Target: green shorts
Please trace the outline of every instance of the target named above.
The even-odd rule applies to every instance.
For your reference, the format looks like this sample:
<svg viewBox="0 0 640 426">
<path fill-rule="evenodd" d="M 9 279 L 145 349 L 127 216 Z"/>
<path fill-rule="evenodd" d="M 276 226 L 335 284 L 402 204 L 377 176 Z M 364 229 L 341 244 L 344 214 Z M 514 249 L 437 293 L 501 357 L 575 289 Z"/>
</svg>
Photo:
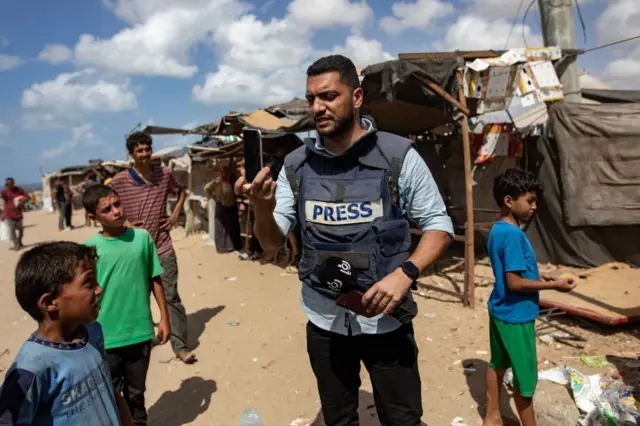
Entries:
<svg viewBox="0 0 640 426">
<path fill-rule="evenodd" d="M 513 371 L 513 384 L 523 397 L 533 397 L 538 379 L 535 321 L 519 324 L 507 323 L 497 319 L 490 315 L 490 339 L 491 359 L 489 366 L 495 370 L 505 370 L 511 367 Z"/>
</svg>

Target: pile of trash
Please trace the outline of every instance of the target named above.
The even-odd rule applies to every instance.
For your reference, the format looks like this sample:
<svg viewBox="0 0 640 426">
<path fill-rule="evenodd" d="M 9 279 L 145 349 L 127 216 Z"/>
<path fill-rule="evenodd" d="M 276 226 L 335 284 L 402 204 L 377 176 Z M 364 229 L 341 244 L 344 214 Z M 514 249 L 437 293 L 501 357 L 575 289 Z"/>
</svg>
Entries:
<svg viewBox="0 0 640 426">
<path fill-rule="evenodd" d="M 583 413 L 582 426 L 635 426 L 640 425 L 640 405 L 633 395 L 633 389 L 619 381 L 610 381 L 606 383 L 599 374 L 593 375 L 585 375 L 575 369 L 567 367 L 558 367 L 539 372 L 539 380 L 546 380 L 570 388 L 577 408 Z M 505 384 L 512 386 L 513 382 L 512 370 L 508 370 L 504 379 Z M 588 366 L 587 362 L 598 362 L 591 359 L 582 361 Z"/>
</svg>

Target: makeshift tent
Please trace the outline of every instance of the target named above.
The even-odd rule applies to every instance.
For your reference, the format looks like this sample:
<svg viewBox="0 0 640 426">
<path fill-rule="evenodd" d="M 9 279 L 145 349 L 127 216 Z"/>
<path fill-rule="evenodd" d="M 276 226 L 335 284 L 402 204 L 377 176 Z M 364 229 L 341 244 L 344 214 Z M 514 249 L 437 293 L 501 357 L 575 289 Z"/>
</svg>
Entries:
<svg viewBox="0 0 640 426">
<path fill-rule="evenodd" d="M 640 106 L 626 104 L 588 105 L 561 103 L 552 106 L 549 111 L 551 136 L 542 138 L 527 147 L 528 167 L 537 174 L 545 186 L 536 217 L 527 231 L 540 261 L 583 267 L 597 266 L 612 261 L 621 261 L 640 266 Z"/>
</svg>

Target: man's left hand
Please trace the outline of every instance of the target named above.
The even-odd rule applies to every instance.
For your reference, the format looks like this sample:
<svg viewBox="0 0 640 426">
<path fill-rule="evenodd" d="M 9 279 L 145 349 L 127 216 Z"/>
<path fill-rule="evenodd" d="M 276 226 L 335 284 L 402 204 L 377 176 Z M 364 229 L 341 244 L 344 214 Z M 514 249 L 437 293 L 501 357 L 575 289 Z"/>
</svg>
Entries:
<svg viewBox="0 0 640 426">
<path fill-rule="evenodd" d="M 163 231 L 169 231 L 176 225 L 178 221 L 178 217 L 174 215 L 172 215 L 164 221 L 163 222 L 159 228 Z"/>
<path fill-rule="evenodd" d="M 395 271 L 388 275 L 369 289 L 363 296 L 362 300 L 362 304 L 366 309 L 369 316 L 373 317 L 382 313 L 387 314 L 391 314 L 406 296 L 412 284 L 412 280 L 400 269 L 396 269 Z"/>
<path fill-rule="evenodd" d="M 171 335 L 170 326 L 169 320 L 163 318 L 160 322 L 158 326 L 157 336 L 159 341 L 163 345 L 168 342 Z"/>
</svg>

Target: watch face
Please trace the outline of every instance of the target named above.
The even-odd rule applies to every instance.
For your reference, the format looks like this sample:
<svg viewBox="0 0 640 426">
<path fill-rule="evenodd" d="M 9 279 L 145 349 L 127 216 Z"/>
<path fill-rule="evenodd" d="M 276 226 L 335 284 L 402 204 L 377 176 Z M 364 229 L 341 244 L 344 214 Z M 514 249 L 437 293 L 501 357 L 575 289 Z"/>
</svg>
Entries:
<svg viewBox="0 0 640 426">
<path fill-rule="evenodd" d="M 411 278 L 415 279 L 419 278 L 419 271 L 417 267 L 414 263 L 408 261 L 404 263 L 402 267 L 406 274 Z"/>
</svg>

